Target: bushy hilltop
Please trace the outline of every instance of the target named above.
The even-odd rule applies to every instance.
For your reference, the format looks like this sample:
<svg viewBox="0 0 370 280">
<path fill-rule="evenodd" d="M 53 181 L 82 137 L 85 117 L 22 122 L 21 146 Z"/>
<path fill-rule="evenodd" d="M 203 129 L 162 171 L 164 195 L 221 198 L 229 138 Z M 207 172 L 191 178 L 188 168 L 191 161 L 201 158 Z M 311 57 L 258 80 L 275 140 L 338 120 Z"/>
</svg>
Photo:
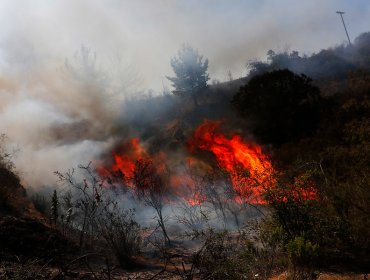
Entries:
<svg viewBox="0 0 370 280">
<path fill-rule="evenodd" d="M 302 73 L 318 81 L 327 80 L 339 80 L 346 79 L 349 72 L 356 71 L 360 69 L 366 70 L 370 70 L 370 33 L 368 32 L 360 35 L 355 39 L 353 44 L 345 44 L 331 48 L 322 50 L 309 56 L 305 55 L 300 55 L 298 51 L 276 53 L 272 50 L 268 51 L 267 55 L 268 57 L 266 62 L 260 61 L 255 61 L 249 64 L 251 75 L 255 75 L 274 70 L 283 69 L 287 68 L 296 73 Z"/>
<path fill-rule="evenodd" d="M 227 124 L 237 130 L 243 129 L 245 135 L 251 132 L 251 128 L 246 118 L 239 118 L 238 113 L 231 101 L 241 88 L 247 84 L 249 80 L 256 76 L 276 70 L 288 69 L 298 75 L 303 74 L 312 79 L 312 85 L 319 87 L 321 100 L 319 105 L 321 112 L 320 123 L 332 114 L 331 110 L 346 98 L 346 92 L 357 82 L 370 71 L 370 33 L 363 33 L 355 39 L 353 45 L 343 45 L 323 50 L 310 56 L 300 55 L 297 51 L 278 53 L 269 50 L 267 61 L 255 61 L 248 64 L 250 71 L 249 75 L 243 78 L 226 82 L 213 84 L 197 92 L 198 105 L 194 107 L 191 98 L 179 98 L 168 91 L 159 96 L 145 95 L 128 99 L 122 109 L 122 119 L 131 127 L 133 132 L 144 140 L 152 142 L 156 145 L 167 143 L 186 141 L 188 134 L 205 119 L 225 119 Z M 280 106 L 284 106 L 284 100 L 281 100 Z M 167 134 L 167 141 L 162 141 Z M 263 144 L 275 144 L 267 142 Z M 365 82 L 361 82 L 364 87 Z"/>
</svg>

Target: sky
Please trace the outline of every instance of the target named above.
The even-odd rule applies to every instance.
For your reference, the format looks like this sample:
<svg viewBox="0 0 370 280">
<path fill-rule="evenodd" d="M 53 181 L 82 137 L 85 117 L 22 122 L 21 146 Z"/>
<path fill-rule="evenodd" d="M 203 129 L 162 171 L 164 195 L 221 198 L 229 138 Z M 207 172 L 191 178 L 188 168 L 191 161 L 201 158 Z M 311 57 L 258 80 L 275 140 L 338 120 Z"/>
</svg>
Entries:
<svg viewBox="0 0 370 280">
<path fill-rule="evenodd" d="M 164 85 L 171 85 L 164 76 L 173 74 L 170 65 L 170 59 L 184 43 L 189 44 L 209 59 L 209 70 L 211 79 L 226 80 L 228 70 L 237 78 L 246 74 L 245 64 L 250 60 L 264 57 L 268 49 L 281 50 L 297 50 L 304 53 L 311 53 L 343 42 L 346 38 L 341 21 L 335 10 L 346 11 L 345 18 L 352 39 L 362 32 L 368 31 L 370 20 L 370 0 L 311 0 L 307 1 L 285 0 L 109 0 L 102 1 L 94 0 L 50 0 L 24 1 L 2 0 L 0 4 L 0 46 L 2 57 L 1 64 L 12 63 L 16 60 L 21 63 L 32 57 L 39 60 L 60 59 L 73 56 L 74 52 L 84 45 L 96 52 L 99 62 L 108 64 L 119 55 L 126 68 L 137 76 L 141 90 L 150 88 L 160 91 Z"/>
<path fill-rule="evenodd" d="M 151 89 L 158 93 L 171 86 L 166 77 L 174 75 L 170 65 L 170 60 L 183 44 L 189 44 L 209 59 L 209 72 L 211 80 L 228 80 L 228 70 L 235 79 L 247 74 L 246 63 L 255 59 L 264 59 L 268 50 L 283 51 L 295 50 L 308 54 L 345 42 L 346 36 L 339 16 L 335 12 L 339 10 L 346 12 L 344 16 L 352 40 L 361 33 L 369 31 L 370 24 L 370 0 L 309 0 L 304 1 L 290 0 L 104 0 L 0 0 L 0 134 L 6 133 L 13 149 L 21 151 L 13 159 L 26 185 L 52 184 L 56 180 L 53 171 L 66 169 L 91 160 L 115 142 L 110 135 L 111 125 L 120 113 L 120 102 L 116 102 L 117 95 L 122 99 L 139 91 Z M 88 54 L 94 63 L 96 72 L 78 76 L 83 58 L 81 50 Z M 94 76 L 98 77 L 91 86 L 83 86 L 75 81 Z"/>
</svg>

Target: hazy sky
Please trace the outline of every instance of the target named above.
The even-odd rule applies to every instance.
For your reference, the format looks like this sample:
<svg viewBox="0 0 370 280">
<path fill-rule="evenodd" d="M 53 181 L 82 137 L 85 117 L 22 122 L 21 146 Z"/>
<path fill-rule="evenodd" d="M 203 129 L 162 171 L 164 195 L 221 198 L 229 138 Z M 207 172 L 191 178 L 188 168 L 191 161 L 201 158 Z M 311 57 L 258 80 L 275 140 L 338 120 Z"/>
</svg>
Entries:
<svg viewBox="0 0 370 280">
<path fill-rule="evenodd" d="M 209 59 L 209 70 L 211 79 L 226 80 L 228 70 L 237 78 L 246 74 L 246 62 L 256 58 L 264 58 L 269 48 L 276 51 L 295 50 L 309 54 L 345 41 L 346 37 L 341 21 L 335 11 L 342 10 L 346 12 L 345 19 L 352 39 L 370 29 L 370 0 L 364 0 L 180 0 L 0 0 L 0 132 L 7 135 L 12 146 L 20 148 L 19 156 L 14 159 L 25 185 L 53 184 L 56 180 L 53 171 L 64 170 L 95 159 L 116 141 L 112 132 L 122 109 L 120 103 L 110 98 L 112 92 L 119 92 L 121 97 L 133 91 L 152 88 L 158 92 L 170 84 L 164 76 L 173 75 L 169 59 L 175 55 L 183 43 L 188 43 Z M 79 84 L 64 65 L 65 58 L 76 67 L 74 55 L 83 45 L 96 53 L 97 63 L 102 79 L 93 84 Z"/>
<path fill-rule="evenodd" d="M 1 65 L 7 62 L 16 63 L 25 63 L 30 59 L 42 60 L 47 63 L 48 59 L 63 59 L 72 55 L 82 44 L 96 51 L 98 58 L 102 63 L 113 60 L 118 54 L 134 73 L 140 77 L 141 88 L 153 88 L 160 91 L 163 82 L 169 85 L 164 76 L 172 74 L 169 61 L 183 43 L 189 43 L 210 60 L 209 71 L 212 79 L 226 80 L 228 70 L 232 71 L 234 78 L 246 74 L 245 65 L 248 60 L 263 57 L 269 49 L 279 50 L 292 49 L 302 52 L 311 53 L 342 42 L 346 39 L 342 24 L 336 10 L 346 11 L 345 18 L 352 38 L 370 28 L 370 0 L 308 0 L 304 1 L 290 0 L 100 0 L 44 0 L 28 1 L 0 0 L 0 31 Z"/>
</svg>

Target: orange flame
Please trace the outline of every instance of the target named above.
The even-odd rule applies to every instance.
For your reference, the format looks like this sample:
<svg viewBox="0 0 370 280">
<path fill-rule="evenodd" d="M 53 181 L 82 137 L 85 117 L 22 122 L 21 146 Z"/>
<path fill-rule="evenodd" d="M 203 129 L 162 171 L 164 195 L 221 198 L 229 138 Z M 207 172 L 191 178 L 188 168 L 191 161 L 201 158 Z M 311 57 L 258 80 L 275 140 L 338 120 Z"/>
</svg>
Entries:
<svg viewBox="0 0 370 280">
<path fill-rule="evenodd" d="M 144 154 L 146 154 L 144 149 L 140 146 L 138 138 L 133 138 L 130 142 L 130 146 L 128 151 L 124 154 L 123 155 L 119 154 L 115 154 L 114 157 L 114 163 L 111 169 L 115 172 L 120 172 L 126 176 L 124 177 L 129 179 L 133 177 L 135 168 L 135 164 L 138 159 L 142 158 Z"/>
<path fill-rule="evenodd" d="M 257 203 L 262 203 L 261 195 L 264 189 L 263 185 L 266 181 L 272 167 L 271 163 L 267 157 L 262 152 L 261 147 L 256 144 L 245 144 L 239 135 L 234 135 L 228 138 L 218 131 L 222 121 L 205 121 L 195 132 L 193 138 L 189 143 L 191 151 L 198 149 L 204 150 L 212 152 L 215 156 L 219 165 L 223 168 L 230 174 L 232 183 L 235 191 L 238 196 L 238 200 L 248 198 L 250 202 Z M 249 174 L 242 173 L 246 170 Z"/>
<path fill-rule="evenodd" d="M 97 168 L 98 173 L 102 176 L 106 177 L 110 177 L 112 174 L 117 173 L 123 178 L 125 185 L 132 186 L 132 177 L 133 179 L 136 163 L 136 162 L 144 157 L 147 157 L 147 154 L 144 148 L 141 146 L 138 138 L 133 138 L 127 143 L 123 144 L 119 151 L 114 152 L 113 157 L 113 162 L 110 167 L 101 167 Z"/>
<path fill-rule="evenodd" d="M 206 121 L 197 128 L 191 140 L 188 142 L 190 151 L 194 154 L 202 150 L 211 152 L 215 157 L 219 166 L 223 168 L 228 173 L 235 194 L 234 201 L 239 203 L 246 202 L 258 204 L 262 204 L 269 203 L 262 198 L 266 190 L 275 190 L 276 183 L 272 178 L 273 170 L 271 162 L 267 156 L 262 152 L 262 148 L 258 145 L 254 143 L 246 143 L 239 135 L 235 134 L 228 137 L 220 132 L 221 121 Z M 122 177 L 126 186 L 133 187 L 133 180 L 136 164 L 143 159 L 149 160 L 155 162 L 156 169 L 160 175 L 166 171 L 166 162 L 169 160 L 164 152 L 160 152 L 154 155 L 149 155 L 140 143 L 138 138 L 133 138 L 113 154 L 113 163 L 108 169 L 102 168 L 98 170 L 101 175 L 108 176 L 118 172 Z M 192 193 L 196 190 L 195 183 L 190 175 L 180 171 L 170 174 L 169 183 L 172 193 L 182 196 L 191 205 L 200 205 L 208 199 L 201 193 Z M 313 184 L 307 186 L 306 181 L 298 180 L 293 183 L 291 188 L 287 194 L 273 192 L 277 200 L 282 201 L 287 200 L 288 194 L 304 200 L 313 200 L 318 198 Z M 200 161 L 197 156 L 193 156 L 186 158 L 187 166 L 202 171 L 207 169 L 211 170 L 211 166 L 205 161 Z"/>
</svg>

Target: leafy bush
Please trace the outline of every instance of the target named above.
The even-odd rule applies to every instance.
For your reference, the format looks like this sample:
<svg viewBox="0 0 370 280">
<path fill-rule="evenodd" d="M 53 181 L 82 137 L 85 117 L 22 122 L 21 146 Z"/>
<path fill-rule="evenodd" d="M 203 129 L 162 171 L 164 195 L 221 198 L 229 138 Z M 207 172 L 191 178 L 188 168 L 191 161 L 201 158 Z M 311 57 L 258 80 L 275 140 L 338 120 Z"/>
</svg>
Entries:
<svg viewBox="0 0 370 280">
<path fill-rule="evenodd" d="M 323 198 L 319 188 L 320 182 L 317 177 L 317 165 L 311 164 L 304 165 L 297 163 L 295 164 L 301 168 L 293 168 L 275 176 L 274 184 L 265 191 L 265 198 L 272 210 L 271 219 L 266 221 L 266 231 L 263 233 L 268 236 L 269 242 L 287 255 L 292 271 L 297 271 L 302 268 L 314 267 L 323 265 L 327 258 L 340 243 L 340 235 L 342 231 L 340 221 L 328 211 L 329 207 L 328 202 Z"/>
<path fill-rule="evenodd" d="M 308 264 L 318 256 L 319 246 L 318 244 L 315 244 L 301 236 L 296 236 L 293 240 L 289 241 L 286 247 L 287 247 L 287 251 L 291 260 L 294 261 L 294 265 L 304 265 Z"/>
</svg>

